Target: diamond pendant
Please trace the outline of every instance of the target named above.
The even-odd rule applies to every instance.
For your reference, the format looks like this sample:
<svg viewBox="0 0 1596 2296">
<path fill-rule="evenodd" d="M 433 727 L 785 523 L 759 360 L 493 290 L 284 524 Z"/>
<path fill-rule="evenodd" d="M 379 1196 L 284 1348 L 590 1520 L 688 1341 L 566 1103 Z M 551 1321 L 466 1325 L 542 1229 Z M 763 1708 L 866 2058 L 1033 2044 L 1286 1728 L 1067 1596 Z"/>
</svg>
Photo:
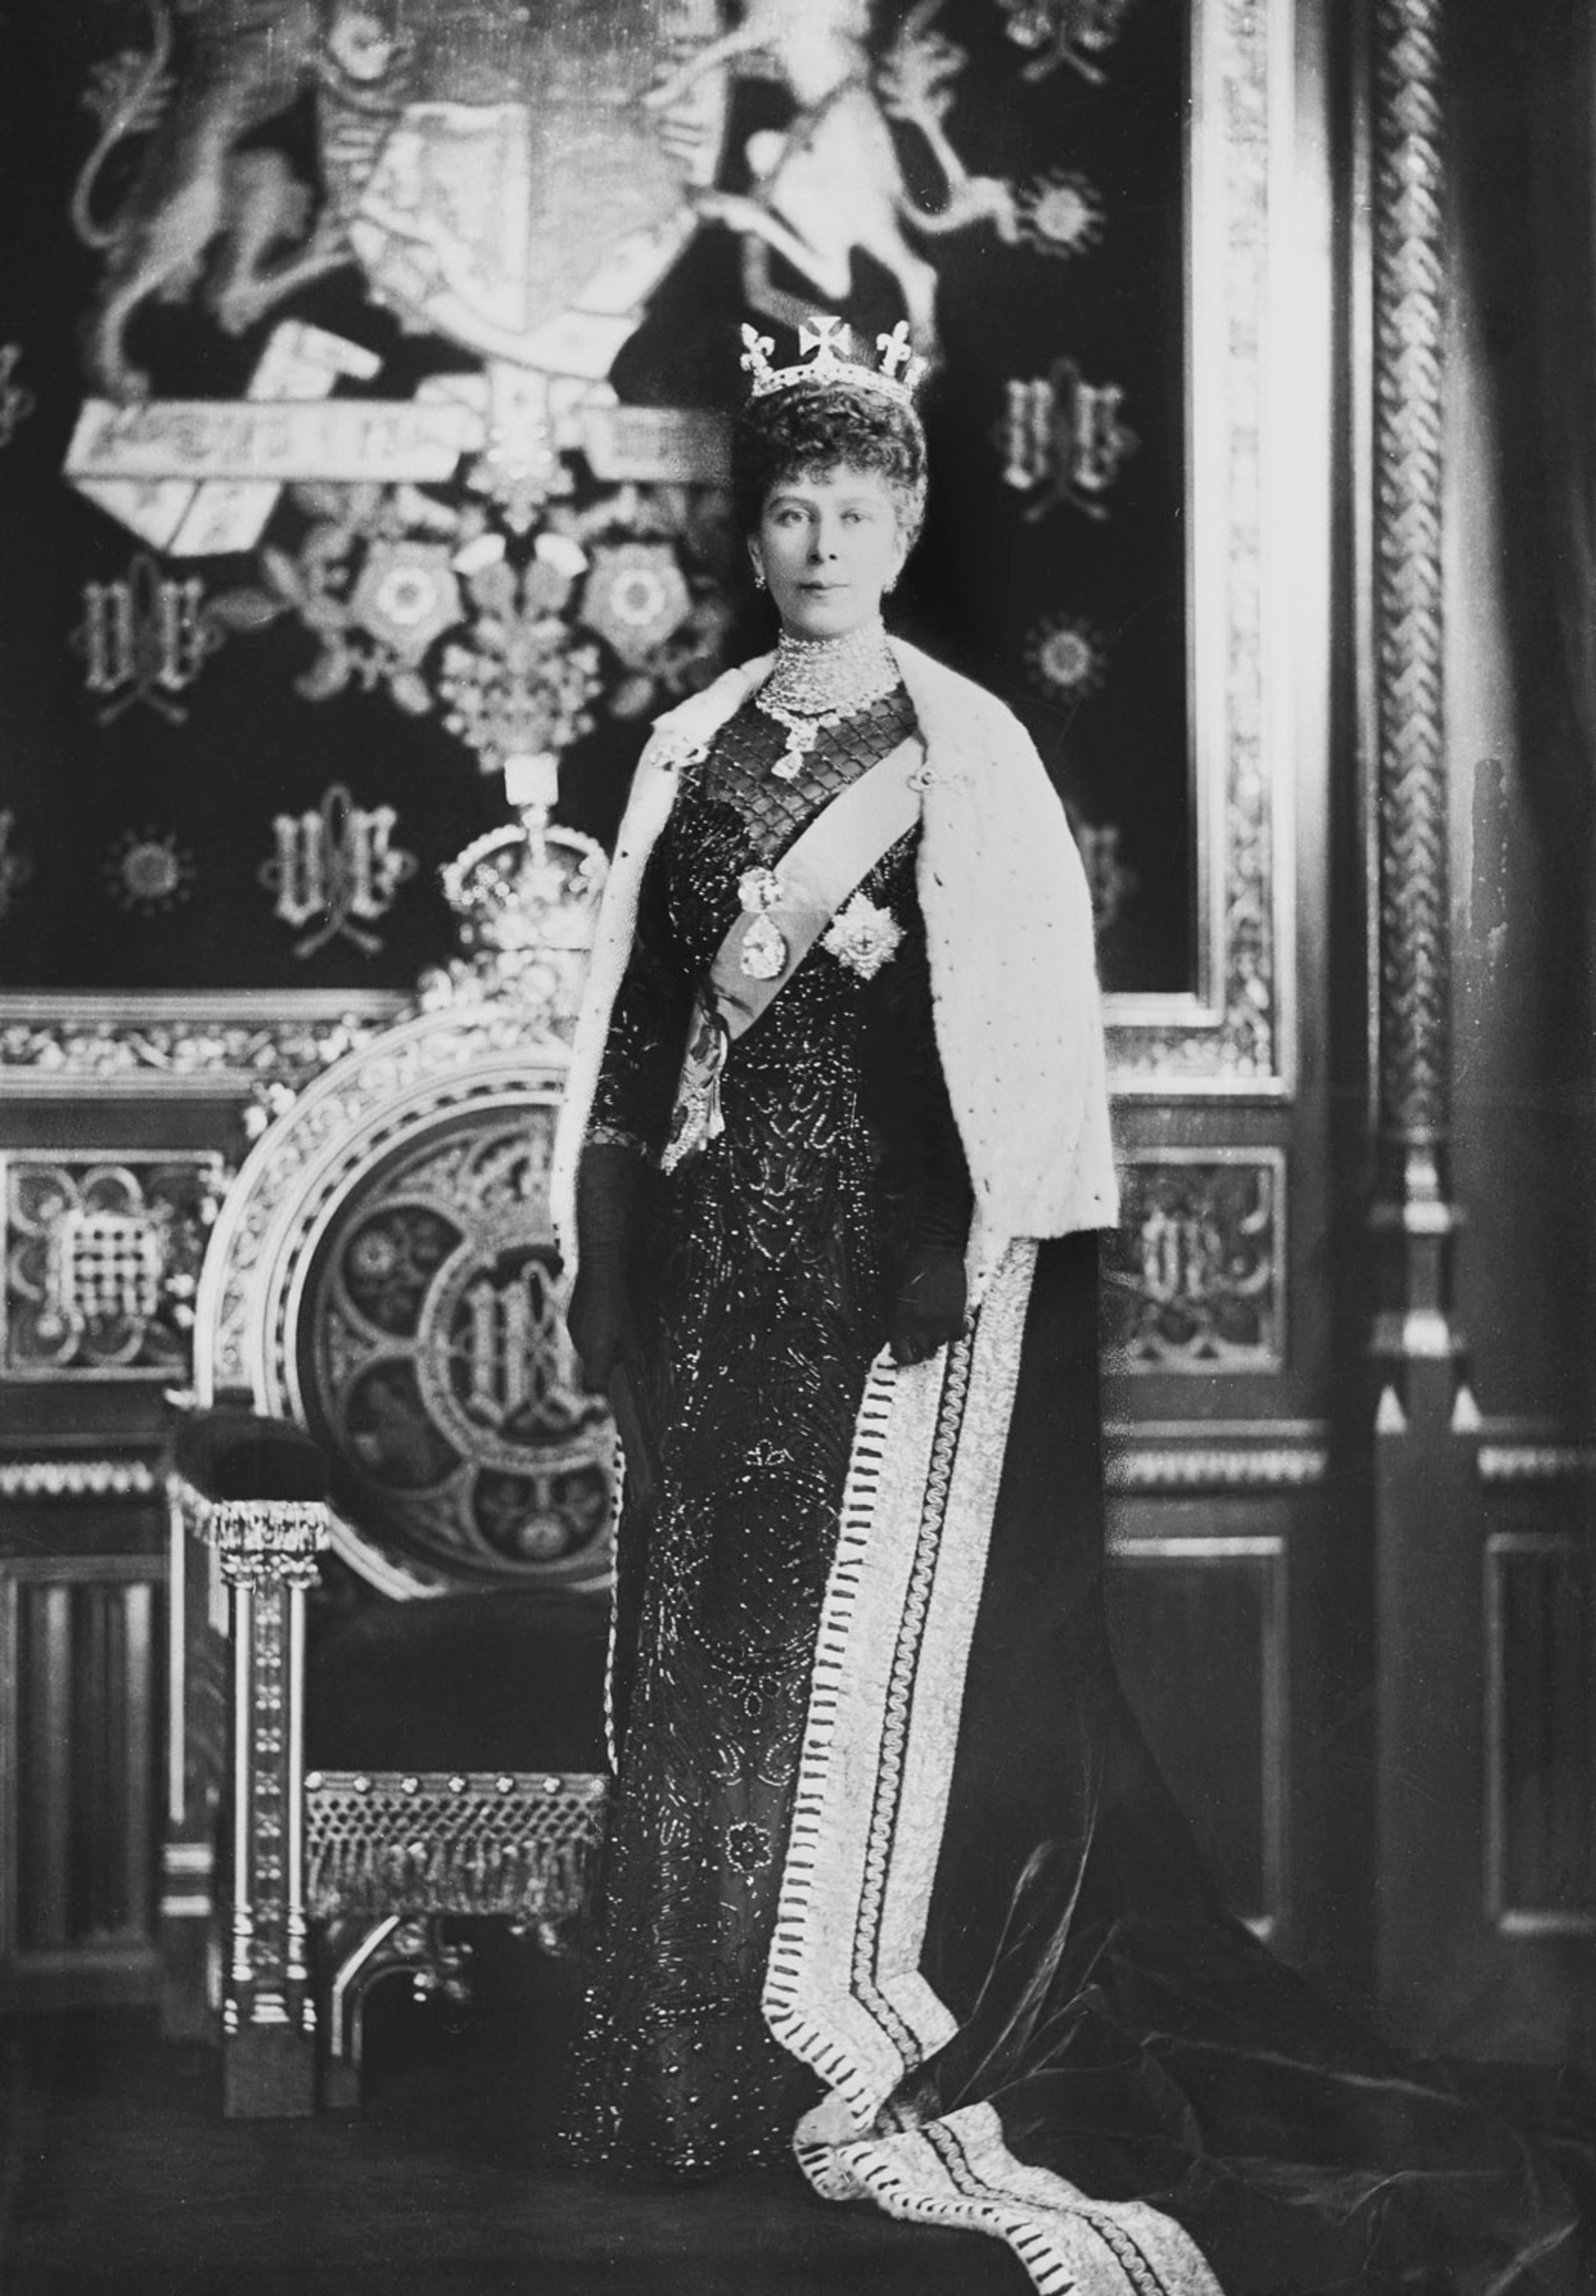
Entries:
<svg viewBox="0 0 1596 2296">
<path fill-rule="evenodd" d="M 789 952 L 784 938 L 767 915 L 762 914 L 755 918 L 745 935 L 740 959 L 741 971 L 747 976 L 762 980 L 773 980 L 781 974 L 786 964 Z"/>
<path fill-rule="evenodd" d="M 793 721 L 783 717 L 780 721 L 786 726 L 786 744 L 782 755 L 774 761 L 771 769 L 774 776 L 787 783 L 794 780 L 801 770 L 806 758 L 814 747 L 824 720 L 818 718 Z"/>
</svg>

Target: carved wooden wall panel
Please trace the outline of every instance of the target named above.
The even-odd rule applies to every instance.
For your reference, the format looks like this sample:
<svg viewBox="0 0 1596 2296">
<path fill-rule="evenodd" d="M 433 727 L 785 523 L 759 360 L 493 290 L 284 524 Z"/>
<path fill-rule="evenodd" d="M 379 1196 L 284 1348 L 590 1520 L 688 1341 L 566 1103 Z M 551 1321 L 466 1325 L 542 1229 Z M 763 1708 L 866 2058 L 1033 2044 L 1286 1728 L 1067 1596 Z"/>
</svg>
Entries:
<svg viewBox="0 0 1596 2296">
<path fill-rule="evenodd" d="M 1285 1368 L 1288 1257 L 1286 1226 L 1286 1154 L 1282 1149 L 1204 1148 L 1193 1146 L 1132 1151 L 1123 1166 L 1121 1221 L 1109 1253 L 1106 1348 L 1114 1368 L 1134 1374 L 1161 1371 L 1199 1377 L 1232 1372 L 1278 1373 Z"/>
<path fill-rule="evenodd" d="M 0 2000 L 120 1996 L 149 1990 L 153 1976 L 158 1782 L 163 1736 L 162 1560 L 154 1554 L 0 1555 Z"/>
<path fill-rule="evenodd" d="M 1534 1527 L 1496 1529 L 1487 1539 L 1482 1587 L 1487 1674 L 1485 1911 L 1502 1933 L 1520 1938 L 1596 1938 L 1596 1615 L 1588 1544 L 1576 1519 L 1559 1529 L 1549 1527 L 1546 1508 L 1535 1508 Z"/>
<path fill-rule="evenodd" d="M 1115 1645 L 1127 1690 L 1157 1759 L 1211 1861 L 1232 1907 L 1265 1936 L 1281 1929 L 1287 1913 L 1287 1852 L 1290 1826 L 1287 1542 L 1278 1532 L 1232 1529 L 1178 1537 L 1140 1531 L 1116 1542 L 1109 1574 L 1109 1607 Z"/>
<path fill-rule="evenodd" d="M 106 1157 L 65 1149 L 24 1154 L 0 1150 L 0 1383 L 29 1380 L 137 1379 L 182 1382 L 190 1369 L 192 1305 L 209 1225 L 225 1186 L 222 1159 L 212 1151 L 153 1152 L 139 1148 Z"/>
</svg>

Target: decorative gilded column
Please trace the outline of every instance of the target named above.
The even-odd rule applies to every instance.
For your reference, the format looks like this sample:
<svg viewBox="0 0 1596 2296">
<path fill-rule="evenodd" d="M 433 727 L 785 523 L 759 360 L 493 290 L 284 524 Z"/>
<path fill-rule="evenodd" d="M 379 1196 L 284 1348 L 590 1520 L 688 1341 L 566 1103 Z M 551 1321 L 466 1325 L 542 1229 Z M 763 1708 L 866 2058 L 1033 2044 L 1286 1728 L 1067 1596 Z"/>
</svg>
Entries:
<svg viewBox="0 0 1596 2296">
<path fill-rule="evenodd" d="M 1378 1132 L 1373 1237 L 1379 1294 L 1372 1337 L 1377 1385 L 1373 1469 L 1374 1811 L 1374 1974 L 1391 2027 L 1425 2044 L 1464 2006 L 1456 1989 L 1477 1972 L 1484 1906 L 1482 1526 L 1474 1439 L 1478 1417 L 1462 1374 L 1462 1344 L 1453 1319 L 1453 1255 L 1461 1217 L 1451 1195 L 1452 1087 L 1448 765 L 1445 702 L 1443 514 L 1448 267 L 1443 105 L 1445 0 L 1372 0 L 1373 373 L 1373 632 L 1378 700 Z"/>
<path fill-rule="evenodd" d="M 1445 236 L 1441 32 L 1445 0 L 1374 0 L 1373 149 L 1374 436 L 1374 632 L 1378 701 L 1378 1140 L 1376 1227 L 1382 1281 L 1374 1350 L 1389 1372 L 1385 1415 L 1439 1402 L 1450 1412 L 1450 1384 L 1428 1398 L 1400 1366 L 1453 1365 L 1459 1350 L 1451 1315 L 1451 1244 L 1458 1219 L 1448 1193 L 1451 1082 L 1448 806 L 1444 679 L 1443 443 L 1447 268 Z"/>
<path fill-rule="evenodd" d="M 201 1536 L 216 1551 L 228 1597 L 233 1648 L 230 1908 L 224 1982 L 224 2106 L 233 2116 L 308 2113 L 315 2107 L 315 2006 L 307 1958 L 304 1833 L 304 1745 L 305 1594 L 316 1581 L 319 1553 L 329 1545 L 326 1506 L 312 1501 L 213 1502 L 200 1516 Z"/>
</svg>

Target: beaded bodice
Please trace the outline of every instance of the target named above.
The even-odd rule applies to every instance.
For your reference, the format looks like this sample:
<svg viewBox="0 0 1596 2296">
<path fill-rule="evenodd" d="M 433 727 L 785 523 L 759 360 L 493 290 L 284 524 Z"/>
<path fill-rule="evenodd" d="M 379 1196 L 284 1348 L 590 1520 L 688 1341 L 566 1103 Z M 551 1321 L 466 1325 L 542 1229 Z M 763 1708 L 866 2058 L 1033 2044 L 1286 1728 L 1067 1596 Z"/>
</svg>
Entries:
<svg viewBox="0 0 1596 2296">
<path fill-rule="evenodd" d="M 875 1010 L 901 982 L 865 985 L 820 947 L 813 948 L 752 1031 L 734 1046 L 720 1085 L 725 1133 L 705 1152 L 706 1177 L 683 1168 L 686 1191 L 715 1188 L 720 1224 L 768 1259 L 788 1256 L 845 1229 L 853 1283 L 873 1293 L 884 1280 L 867 1196 L 876 1160 L 864 1113 L 866 1046 Z M 779 727 L 757 709 L 741 711 L 679 794 L 665 870 L 664 907 L 674 945 L 695 979 L 704 977 L 738 913 L 737 882 L 751 864 L 775 863 L 818 809 L 913 731 L 913 713 L 901 688 L 824 735 L 797 781 L 782 782 L 767 770 L 782 738 Z M 913 934 L 917 925 L 912 832 L 868 873 L 862 889 Z M 903 958 L 905 974 L 914 966 L 919 941 Z"/>
<path fill-rule="evenodd" d="M 901 924 L 905 941 L 874 981 L 864 982 L 819 946 L 812 949 L 754 1029 L 734 1046 L 721 1083 L 726 1132 L 705 1154 L 708 1164 L 737 1167 L 726 1212 L 765 1252 L 793 1250 L 833 1217 L 844 1177 L 861 1185 L 872 1161 L 893 1168 L 881 1177 L 892 1194 L 931 1133 L 940 1152 L 952 1133 L 931 1046 L 923 935 L 914 887 L 915 831 L 900 840 L 863 881 L 862 890 Z M 593 1114 L 598 1135 L 658 1150 L 674 1094 L 693 996 L 740 912 L 738 882 L 751 866 L 774 865 L 819 809 L 913 732 L 913 710 L 901 687 L 821 736 L 798 778 L 783 782 L 770 772 L 785 739 L 779 725 L 749 704 L 724 726 L 709 756 L 688 769 L 645 877 L 634 957 L 617 1004 Z M 917 1070 L 936 1104 L 929 1118 L 909 1070 Z M 894 1132 L 902 1136 L 906 1155 L 881 1154 Z M 683 1189 L 696 1189 L 695 1159 L 682 1168 Z"/>
<path fill-rule="evenodd" d="M 744 825 L 759 860 L 773 861 L 823 805 L 914 730 L 913 712 L 902 685 L 825 732 L 795 778 L 784 781 L 773 772 L 786 742 L 783 729 L 756 703 L 734 715 L 709 755 L 689 771 L 678 804 L 727 806 Z"/>
</svg>

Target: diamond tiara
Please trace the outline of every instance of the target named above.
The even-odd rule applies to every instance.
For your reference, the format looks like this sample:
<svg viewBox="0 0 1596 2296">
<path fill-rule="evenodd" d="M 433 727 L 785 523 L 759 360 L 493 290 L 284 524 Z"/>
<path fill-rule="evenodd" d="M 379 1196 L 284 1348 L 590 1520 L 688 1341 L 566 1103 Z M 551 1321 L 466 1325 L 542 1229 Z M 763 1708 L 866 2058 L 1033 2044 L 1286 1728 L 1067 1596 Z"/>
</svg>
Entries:
<svg viewBox="0 0 1596 2296">
<path fill-rule="evenodd" d="M 927 361 L 911 349 L 907 320 L 875 339 L 880 363 L 874 366 L 850 357 L 839 347 L 847 340 L 841 318 L 832 316 L 823 316 L 801 323 L 798 348 L 808 363 L 773 370 L 769 362 L 774 341 L 745 324 L 741 330 L 745 349 L 740 363 L 752 376 L 751 398 L 757 398 L 798 385 L 849 385 L 878 392 L 906 406 L 913 404 L 912 395 L 926 370 Z"/>
</svg>

